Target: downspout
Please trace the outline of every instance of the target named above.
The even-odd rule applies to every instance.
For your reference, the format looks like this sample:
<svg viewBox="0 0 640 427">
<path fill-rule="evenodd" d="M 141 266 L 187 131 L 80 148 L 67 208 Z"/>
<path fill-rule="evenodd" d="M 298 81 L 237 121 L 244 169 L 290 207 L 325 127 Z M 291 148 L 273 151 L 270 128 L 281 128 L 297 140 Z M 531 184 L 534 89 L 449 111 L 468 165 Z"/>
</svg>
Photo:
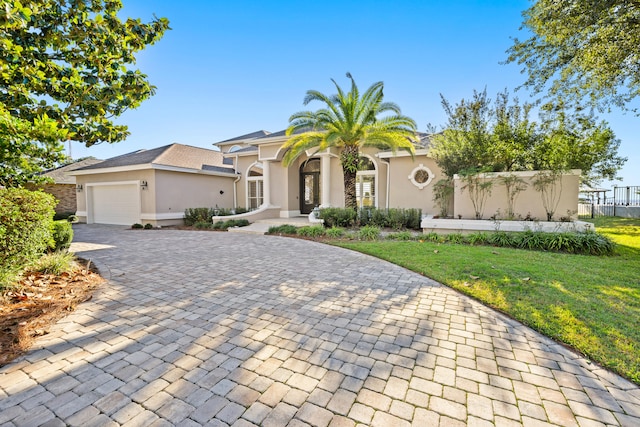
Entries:
<svg viewBox="0 0 640 427">
<path fill-rule="evenodd" d="M 237 206 L 238 208 L 237 199 L 237 184 L 241 178 L 241 175 L 237 172 L 238 162 L 238 155 L 236 155 L 235 158 L 235 162 L 236 172 L 238 175 L 233 184 L 233 194 L 234 204 L 233 208 L 234 210 Z"/>
<path fill-rule="evenodd" d="M 382 159 L 386 166 L 386 208 L 388 211 L 390 204 L 389 200 L 390 190 L 390 160 L 388 159 Z"/>
</svg>

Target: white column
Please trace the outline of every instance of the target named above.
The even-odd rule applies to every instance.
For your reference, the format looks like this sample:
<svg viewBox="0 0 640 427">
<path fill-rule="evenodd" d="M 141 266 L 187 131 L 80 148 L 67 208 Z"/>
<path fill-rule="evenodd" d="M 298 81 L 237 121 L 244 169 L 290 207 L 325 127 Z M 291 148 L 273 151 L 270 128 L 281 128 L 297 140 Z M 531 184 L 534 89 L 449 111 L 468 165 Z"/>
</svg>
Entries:
<svg viewBox="0 0 640 427">
<path fill-rule="evenodd" d="M 321 155 L 321 179 L 322 183 L 321 192 L 321 207 L 329 207 L 331 198 L 330 199 L 331 170 L 330 166 L 331 158 L 329 154 Z"/>
<path fill-rule="evenodd" d="M 271 188 L 270 179 L 270 163 L 265 160 L 262 161 L 263 169 L 263 205 L 267 206 L 271 206 L 270 191 L 270 186 Z"/>
</svg>

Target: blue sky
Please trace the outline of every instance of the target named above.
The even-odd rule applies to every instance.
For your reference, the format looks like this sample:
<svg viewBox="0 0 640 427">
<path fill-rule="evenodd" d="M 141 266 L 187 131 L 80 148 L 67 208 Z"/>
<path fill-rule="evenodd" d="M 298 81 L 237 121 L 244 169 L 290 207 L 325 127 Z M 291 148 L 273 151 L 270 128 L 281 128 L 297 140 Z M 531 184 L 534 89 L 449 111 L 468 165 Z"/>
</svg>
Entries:
<svg viewBox="0 0 640 427">
<path fill-rule="evenodd" d="M 375 1 L 245 1 L 193 0 L 186 2 L 171 0 L 125 0 L 122 15 L 149 21 L 154 15 L 169 18 L 171 28 L 160 42 L 139 54 L 137 66 L 157 88 L 157 94 L 137 109 L 126 113 L 117 120 L 128 125 L 132 135 L 125 141 L 86 148 L 78 143 L 72 146 L 73 158 L 92 156 L 104 159 L 144 148 L 153 148 L 175 142 L 209 148 L 215 142 L 261 129 L 274 132 L 286 128 L 290 114 L 305 109 L 302 101 L 307 90 L 314 89 L 327 93 L 335 93 L 330 79 L 334 78 L 343 88 L 349 85 L 344 73 L 351 72 L 362 90 L 378 80 L 385 83 L 385 100 L 397 103 L 405 114 L 417 121 L 420 131 L 425 131 L 428 124 L 443 125 L 447 120 L 440 103 L 440 92 L 451 102 L 471 97 L 474 89 L 487 91 L 492 96 L 506 88 L 522 100 L 531 100 L 526 90 L 514 91 L 526 79 L 516 64 L 502 65 L 512 37 L 527 37 L 519 30 L 522 12 L 530 3 L 523 0 Z M 606 119 L 622 143 L 620 153 L 629 158 L 616 185 L 640 185 L 640 170 L 635 167 L 640 153 L 636 139 L 640 118 L 617 111 L 600 117 Z M 607 189 L 615 183 L 603 183 Z"/>
</svg>

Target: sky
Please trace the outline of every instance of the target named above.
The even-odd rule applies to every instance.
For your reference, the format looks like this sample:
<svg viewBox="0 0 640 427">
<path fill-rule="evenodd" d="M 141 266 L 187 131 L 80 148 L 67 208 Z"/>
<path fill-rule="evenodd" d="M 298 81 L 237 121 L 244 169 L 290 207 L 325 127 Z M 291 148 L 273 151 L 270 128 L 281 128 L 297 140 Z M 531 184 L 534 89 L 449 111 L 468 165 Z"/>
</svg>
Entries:
<svg viewBox="0 0 640 427">
<path fill-rule="evenodd" d="M 171 28 L 159 42 L 139 53 L 136 65 L 157 88 L 157 93 L 135 110 L 127 111 L 116 122 L 128 125 L 131 134 L 125 141 L 114 144 L 103 143 L 89 148 L 75 142 L 70 146 L 72 158 L 89 156 L 105 159 L 137 150 L 177 143 L 213 149 L 213 143 L 258 130 L 275 132 L 286 128 L 291 114 L 303 110 L 320 108 L 322 104 L 303 106 L 306 90 L 315 89 L 327 94 L 336 93 L 331 78 L 345 89 L 351 84 L 344 74 L 350 71 L 362 91 L 378 80 L 384 82 L 385 101 L 394 102 L 426 132 L 429 123 L 439 128 L 447 122 L 441 105 L 440 94 L 453 103 L 472 96 L 474 91 L 486 89 L 491 98 L 505 89 L 522 101 L 534 101 L 525 89 L 515 90 L 526 80 L 517 64 L 503 64 L 514 37 L 526 38 L 528 34 L 520 29 L 522 13 L 531 3 L 525 0 L 371 1 L 350 0 L 299 1 L 195 0 L 123 0 L 122 17 L 139 18 L 146 23 L 155 16 L 169 18 Z M 640 168 L 635 167 L 640 157 L 637 135 L 640 119 L 632 114 L 616 111 L 599 117 L 607 121 L 621 142 L 619 154 L 629 159 L 619 174 L 623 181 L 603 182 L 602 187 L 640 185 Z"/>
</svg>

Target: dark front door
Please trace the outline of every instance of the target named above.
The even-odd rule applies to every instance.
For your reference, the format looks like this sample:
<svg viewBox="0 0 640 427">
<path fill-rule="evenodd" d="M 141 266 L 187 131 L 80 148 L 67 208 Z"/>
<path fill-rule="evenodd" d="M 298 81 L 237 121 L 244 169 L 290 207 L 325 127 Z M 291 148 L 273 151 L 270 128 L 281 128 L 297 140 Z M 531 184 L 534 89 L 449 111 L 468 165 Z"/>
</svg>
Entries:
<svg viewBox="0 0 640 427">
<path fill-rule="evenodd" d="M 320 205 L 320 159 L 312 158 L 303 163 L 300 169 L 300 210 L 302 214 L 308 214 L 312 212 L 315 207 Z"/>
<path fill-rule="evenodd" d="M 302 214 L 308 214 L 312 212 L 315 207 L 320 205 L 319 189 L 320 185 L 320 172 L 301 172 L 301 179 L 300 210 Z"/>
</svg>

